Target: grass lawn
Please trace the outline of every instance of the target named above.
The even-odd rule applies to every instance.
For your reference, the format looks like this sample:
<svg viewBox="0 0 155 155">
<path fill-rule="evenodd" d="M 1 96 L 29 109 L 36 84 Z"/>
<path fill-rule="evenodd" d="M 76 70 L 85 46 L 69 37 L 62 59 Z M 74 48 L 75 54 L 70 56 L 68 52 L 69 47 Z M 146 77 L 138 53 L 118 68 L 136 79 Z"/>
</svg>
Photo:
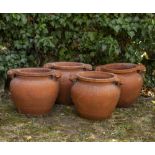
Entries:
<svg viewBox="0 0 155 155">
<path fill-rule="evenodd" d="M 77 115 L 74 106 L 55 105 L 52 111 L 48 116 L 32 117 L 28 117 L 24 115 L 17 113 L 15 107 L 10 100 L 5 98 L 0 100 L 0 141 L 155 141 L 155 106 L 149 98 L 140 97 L 136 104 L 133 107 L 120 109 L 117 108 L 113 114 L 112 118 L 107 120 L 99 121 L 93 121 L 81 118 Z"/>
</svg>

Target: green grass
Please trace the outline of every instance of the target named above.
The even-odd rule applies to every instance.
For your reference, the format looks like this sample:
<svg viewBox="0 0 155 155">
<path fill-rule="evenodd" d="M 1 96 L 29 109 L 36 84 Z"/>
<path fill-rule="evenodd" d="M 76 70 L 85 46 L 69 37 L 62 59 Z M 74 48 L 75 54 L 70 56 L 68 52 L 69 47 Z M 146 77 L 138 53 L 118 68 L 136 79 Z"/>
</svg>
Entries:
<svg viewBox="0 0 155 155">
<path fill-rule="evenodd" d="M 9 99 L 4 99 L 0 100 L 0 141 L 155 141 L 155 105 L 149 100 L 145 98 L 140 97 L 136 104 L 130 108 L 121 109 L 117 108 L 113 114 L 112 118 L 107 120 L 99 121 L 94 121 L 81 118 L 77 115 L 75 108 L 73 106 L 55 105 L 52 111 L 48 116 L 32 117 L 28 117 L 24 115 L 17 113 L 15 107 Z"/>
</svg>

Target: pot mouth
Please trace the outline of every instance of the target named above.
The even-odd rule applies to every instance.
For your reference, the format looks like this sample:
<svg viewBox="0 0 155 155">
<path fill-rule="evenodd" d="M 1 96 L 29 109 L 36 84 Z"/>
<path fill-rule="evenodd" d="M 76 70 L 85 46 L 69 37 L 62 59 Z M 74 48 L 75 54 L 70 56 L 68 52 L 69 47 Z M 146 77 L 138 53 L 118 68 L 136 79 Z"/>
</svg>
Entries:
<svg viewBox="0 0 155 155">
<path fill-rule="evenodd" d="M 80 69 L 84 68 L 84 63 L 76 62 L 53 62 L 55 63 L 50 63 L 52 64 L 52 68 L 57 69 Z"/>
<path fill-rule="evenodd" d="M 121 73 L 119 74 L 124 73 L 134 72 L 137 71 L 137 64 L 127 63 L 111 63 L 113 64 L 109 64 L 98 66 L 102 69 L 100 70 L 106 71 L 104 70 L 112 72 L 113 73 Z"/>
<path fill-rule="evenodd" d="M 18 77 L 19 74 L 19 76 L 34 77 L 44 77 L 53 75 L 53 71 L 50 70 L 52 69 L 44 68 L 24 68 L 20 69 L 17 69 L 15 72 L 15 73 Z"/>
<path fill-rule="evenodd" d="M 112 73 L 105 72 L 99 71 L 86 71 L 84 72 L 79 72 L 77 75 L 78 79 L 83 81 L 94 82 L 114 82 L 118 80 L 117 75 L 116 75 Z"/>
</svg>

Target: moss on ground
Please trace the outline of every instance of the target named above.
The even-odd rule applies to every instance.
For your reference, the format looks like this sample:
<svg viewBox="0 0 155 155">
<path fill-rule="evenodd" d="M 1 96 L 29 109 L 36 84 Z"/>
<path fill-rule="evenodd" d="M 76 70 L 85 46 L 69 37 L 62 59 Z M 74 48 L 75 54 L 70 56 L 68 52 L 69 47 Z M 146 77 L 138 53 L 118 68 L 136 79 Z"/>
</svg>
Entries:
<svg viewBox="0 0 155 155">
<path fill-rule="evenodd" d="M 24 115 L 17 113 L 15 108 L 9 99 L 2 99 L 0 102 L 0 141 L 155 141 L 155 106 L 150 99 L 140 97 L 136 104 L 133 107 L 120 109 L 118 107 L 113 114 L 112 118 L 107 120 L 99 121 L 94 121 L 81 118 L 77 115 L 74 106 L 55 105 L 52 111 L 48 116 L 32 117 L 28 117 Z"/>
</svg>

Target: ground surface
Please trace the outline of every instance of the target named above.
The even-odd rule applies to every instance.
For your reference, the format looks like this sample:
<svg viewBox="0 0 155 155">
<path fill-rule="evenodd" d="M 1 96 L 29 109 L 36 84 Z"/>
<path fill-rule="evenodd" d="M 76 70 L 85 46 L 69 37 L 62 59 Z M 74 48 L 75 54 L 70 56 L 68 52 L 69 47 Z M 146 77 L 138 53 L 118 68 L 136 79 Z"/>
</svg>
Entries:
<svg viewBox="0 0 155 155">
<path fill-rule="evenodd" d="M 153 104 L 152 100 L 146 98 L 140 97 L 136 104 L 133 107 L 124 109 L 116 109 L 111 119 L 100 121 L 93 121 L 81 118 L 77 115 L 74 106 L 70 106 L 56 105 L 52 111 L 48 116 L 40 117 L 27 117 L 23 115 L 17 113 L 15 108 L 9 99 L 0 99 L 0 141 L 155 141 L 155 104 Z"/>
</svg>

